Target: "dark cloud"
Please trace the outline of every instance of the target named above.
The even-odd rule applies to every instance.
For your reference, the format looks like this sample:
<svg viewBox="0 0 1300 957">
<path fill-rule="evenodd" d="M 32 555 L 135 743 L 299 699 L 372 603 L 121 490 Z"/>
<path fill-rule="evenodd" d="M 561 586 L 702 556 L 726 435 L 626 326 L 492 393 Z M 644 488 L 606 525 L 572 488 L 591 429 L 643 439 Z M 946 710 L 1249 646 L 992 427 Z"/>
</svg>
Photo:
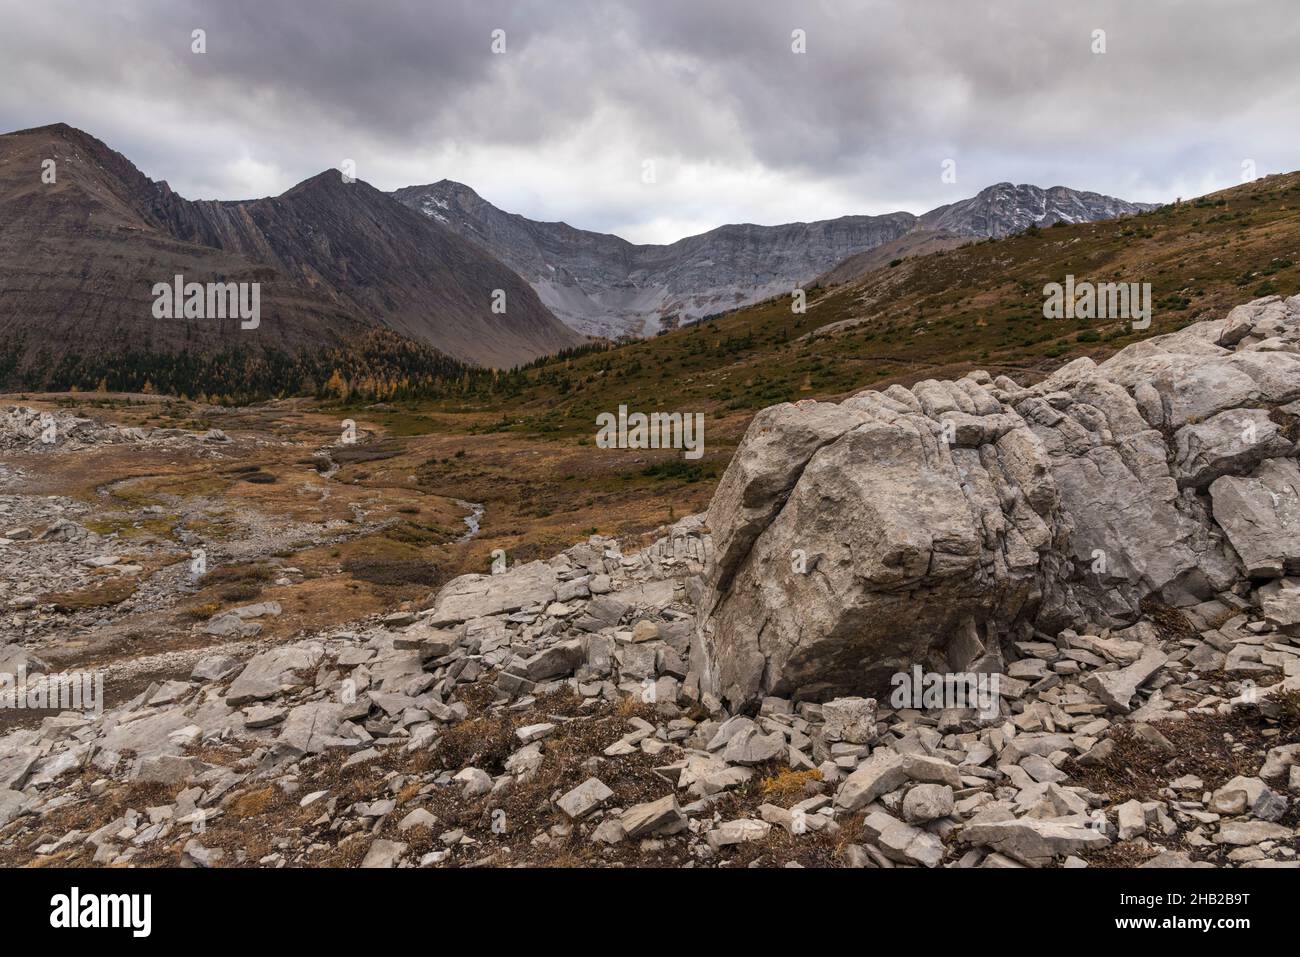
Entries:
<svg viewBox="0 0 1300 957">
<path fill-rule="evenodd" d="M 1297 168 L 1300 133 L 1292 119 L 1300 85 L 1294 0 L 1097 2 L 874 0 L 720 0 L 348 2 L 344 0 L 140 0 L 91 5 L 74 0 L 0 1 L 5 27 L 0 34 L 0 120 L 9 129 L 64 120 L 101 137 L 188 196 L 228 198 L 275 192 L 348 158 L 357 161 L 359 175 L 384 189 L 447 177 L 466 181 L 493 202 L 529 215 L 663 240 L 728 221 L 771 222 L 939 205 L 1000 180 L 1071 185 L 1149 201 L 1191 194 L 1235 183 L 1247 159 L 1261 172 Z M 207 54 L 189 52 L 193 29 L 207 31 Z M 941 162 L 956 160 L 958 183 L 941 183 Z M 807 54 L 790 52 L 794 29 L 807 31 Z M 492 30 L 505 30 L 506 54 L 490 52 Z M 1093 30 L 1105 30 L 1107 53 L 1091 52 Z M 641 179 L 647 160 L 654 163 L 655 183 Z"/>
</svg>

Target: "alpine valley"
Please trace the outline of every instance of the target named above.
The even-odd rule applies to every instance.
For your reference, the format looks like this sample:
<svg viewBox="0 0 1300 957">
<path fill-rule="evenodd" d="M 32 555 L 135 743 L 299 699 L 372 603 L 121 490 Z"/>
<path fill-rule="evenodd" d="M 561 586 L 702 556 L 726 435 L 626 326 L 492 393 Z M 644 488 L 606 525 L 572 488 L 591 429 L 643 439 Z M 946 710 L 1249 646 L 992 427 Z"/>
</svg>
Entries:
<svg viewBox="0 0 1300 957">
<path fill-rule="evenodd" d="M 854 868 L 863 869 L 1294 868 L 1300 852 L 1300 174 L 1269 175 L 1189 201 L 1148 208 L 1089 193 L 1002 184 L 938 210 L 777 226 L 726 226 L 661 247 L 505 214 L 452 182 L 385 193 L 330 169 L 274 197 L 240 202 L 185 200 L 89 135 L 55 125 L 0 136 L 0 524 L 0 866 L 47 868 Z M 1045 289 L 1140 288 L 1142 321 L 1089 308 L 1044 313 Z M 190 285 L 261 290 L 216 319 Z M 155 318 L 155 283 L 184 308 Z"/>
</svg>

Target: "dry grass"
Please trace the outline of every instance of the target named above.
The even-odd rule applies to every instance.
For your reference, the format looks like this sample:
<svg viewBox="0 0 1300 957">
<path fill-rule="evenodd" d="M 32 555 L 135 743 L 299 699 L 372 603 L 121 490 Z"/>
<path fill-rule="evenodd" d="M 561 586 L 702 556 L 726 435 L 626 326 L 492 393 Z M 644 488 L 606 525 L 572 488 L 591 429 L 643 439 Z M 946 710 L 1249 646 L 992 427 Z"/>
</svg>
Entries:
<svg viewBox="0 0 1300 957">
<path fill-rule="evenodd" d="M 268 565 L 257 563 L 251 564 L 234 564 L 218 566 L 206 572 L 199 581 L 202 586 L 259 583 L 269 582 L 274 574 L 274 569 Z"/>
<path fill-rule="evenodd" d="M 213 601 L 189 606 L 181 610 L 181 615 L 186 618 L 193 621 L 205 621 L 219 612 L 222 606 L 221 602 Z"/>
<path fill-rule="evenodd" d="M 1140 606 L 1145 617 L 1151 620 L 1162 640 L 1167 642 L 1198 638 L 1199 634 L 1188 618 L 1180 611 L 1160 601 L 1149 594 L 1141 601 Z"/>
<path fill-rule="evenodd" d="M 505 759 L 521 745 L 514 731 L 525 723 L 521 716 L 502 713 L 467 720 L 450 728 L 441 736 L 438 749 L 440 758 L 447 766 L 458 769 L 471 766 L 481 768 L 493 774 L 503 773 Z"/>
<path fill-rule="evenodd" d="M 822 782 L 823 776 L 819 769 L 796 771 L 787 767 L 780 770 L 777 774 L 763 778 L 759 786 L 761 795 L 766 799 L 784 802 L 802 800 L 810 795 L 809 784 L 813 782 Z"/>
<path fill-rule="evenodd" d="M 392 558 L 357 556 L 346 559 L 341 568 L 354 578 L 374 584 L 389 586 L 416 585 L 435 587 L 440 581 L 439 569 L 430 562 L 417 558 Z"/>
<path fill-rule="evenodd" d="M 1063 766 L 1072 781 L 1107 795 L 1114 805 L 1133 798 L 1148 799 L 1174 779 L 1189 774 L 1203 779 L 1206 790 L 1214 790 L 1237 775 L 1256 776 L 1265 752 L 1271 747 L 1300 740 L 1296 722 L 1282 723 L 1266 719 L 1257 707 L 1236 707 L 1230 714 L 1192 715 L 1183 720 L 1159 722 L 1155 726 L 1174 747 L 1168 752 L 1152 747 L 1134 736 L 1130 725 L 1120 724 L 1109 736 L 1116 746 L 1111 758 L 1101 765 L 1084 767 L 1069 758 Z M 1277 734 L 1265 735 L 1265 730 L 1275 730 Z"/>
<path fill-rule="evenodd" d="M 237 821 L 263 814 L 270 805 L 275 795 L 275 787 L 268 786 L 258 790 L 242 793 L 224 805 L 225 813 Z"/>
<path fill-rule="evenodd" d="M 118 604 L 134 594 L 138 586 L 138 581 L 134 578 L 119 578 L 119 579 L 80 590 L 52 593 L 42 596 L 41 601 L 53 605 L 59 612 L 70 613 L 86 610 L 111 607 Z"/>
</svg>

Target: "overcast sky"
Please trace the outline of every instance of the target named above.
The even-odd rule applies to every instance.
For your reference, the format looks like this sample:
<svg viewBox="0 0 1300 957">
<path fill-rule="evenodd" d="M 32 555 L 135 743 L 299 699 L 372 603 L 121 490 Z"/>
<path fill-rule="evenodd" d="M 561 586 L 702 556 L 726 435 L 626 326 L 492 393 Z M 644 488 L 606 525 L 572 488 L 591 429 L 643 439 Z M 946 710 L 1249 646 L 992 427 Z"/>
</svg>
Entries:
<svg viewBox="0 0 1300 957">
<path fill-rule="evenodd" d="M 1300 10 L 1296 0 L 896 0 L 608 0 L 349 2 L 342 0 L 0 0 L 0 124 L 4 131 L 62 121 L 91 132 L 188 198 L 240 199 L 275 194 L 322 170 L 354 159 L 358 177 L 384 189 L 448 178 L 464 182 L 503 209 L 650 242 L 667 242 L 729 222 L 775 223 L 904 209 L 919 213 L 1001 181 L 1070 186 L 1148 202 L 1195 195 L 1237 183 L 1248 159 L 1260 174 L 1300 168 Z M 191 52 L 194 29 L 206 30 L 206 53 Z M 505 52 L 492 53 L 493 30 L 504 30 Z M 806 53 L 792 51 L 794 30 L 805 31 Z M 956 183 L 942 181 L 943 163 L 955 160 Z M 1103 29 L 1106 53 L 1092 52 Z"/>
</svg>

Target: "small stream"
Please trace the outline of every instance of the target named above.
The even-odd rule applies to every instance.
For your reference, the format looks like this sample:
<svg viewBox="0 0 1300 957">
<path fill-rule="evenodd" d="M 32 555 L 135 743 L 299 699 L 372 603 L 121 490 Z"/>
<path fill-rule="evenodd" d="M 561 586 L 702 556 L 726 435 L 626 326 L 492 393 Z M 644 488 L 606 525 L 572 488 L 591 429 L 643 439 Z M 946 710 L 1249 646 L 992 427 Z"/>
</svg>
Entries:
<svg viewBox="0 0 1300 957">
<path fill-rule="evenodd" d="M 479 533 L 482 519 L 486 510 L 485 504 L 472 502 L 456 499 L 454 503 L 470 512 L 462 518 L 467 530 L 455 540 L 458 545 L 469 542 Z M 328 468 L 324 471 L 317 471 L 323 479 L 331 479 L 340 470 L 340 466 L 330 455 L 331 446 L 326 446 L 313 453 L 319 458 L 324 458 L 328 464 Z"/>
<path fill-rule="evenodd" d="M 479 503 L 473 503 L 461 500 L 455 500 L 457 505 L 470 510 L 470 514 L 464 516 L 463 520 L 467 528 L 466 532 L 457 539 L 457 543 L 465 543 L 474 538 L 479 532 L 482 518 L 486 510 L 485 504 Z"/>
<path fill-rule="evenodd" d="M 328 467 L 324 470 L 317 468 L 318 474 L 324 479 L 330 479 L 340 470 L 341 466 L 334 460 L 330 454 L 330 445 L 318 450 L 314 453 L 315 457 L 324 459 Z"/>
</svg>

